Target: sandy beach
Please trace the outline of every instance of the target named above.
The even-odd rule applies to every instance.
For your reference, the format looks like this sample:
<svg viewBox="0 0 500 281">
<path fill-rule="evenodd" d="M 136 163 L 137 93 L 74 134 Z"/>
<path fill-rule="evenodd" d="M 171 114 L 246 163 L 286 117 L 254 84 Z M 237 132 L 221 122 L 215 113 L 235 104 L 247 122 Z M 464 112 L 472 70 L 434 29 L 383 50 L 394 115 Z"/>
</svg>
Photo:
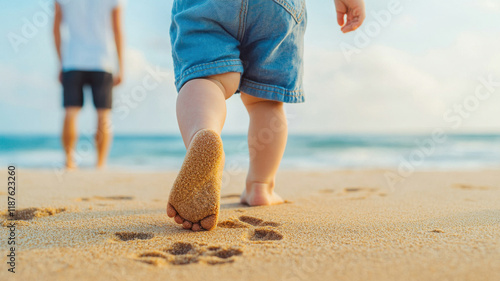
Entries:
<svg viewBox="0 0 500 281">
<path fill-rule="evenodd" d="M 226 176 L 223 187 L 219 225 L 214 231 L 194 233 L 183 229 L 166 216 L 165 208 L 175 173 L 139 173 L 120 171 L 97 171 L 85 170 L 66 173 L 60 178 L 52 171 L 18 170 L 17 209 L 33 208 L 20 213 L 16 229 L 16 274 L 7 271 L 8 227 L 1 227 L 1 280 L 295 280 L 500 280 L 500 171 L 418 172 L 393 188 L 386 182 L 384 170 L 315 172 L 281 171 L 277 177 L 277 190 L 288 202 L 282 205 L 250 208 L 240 204 L 238 197 L 244 183 L 245 173 Z M 7 199 L 6 188 L 0 194 L 4 211 Z M 2 224 L 7 225 L 4 212 Z"/>
</svg>

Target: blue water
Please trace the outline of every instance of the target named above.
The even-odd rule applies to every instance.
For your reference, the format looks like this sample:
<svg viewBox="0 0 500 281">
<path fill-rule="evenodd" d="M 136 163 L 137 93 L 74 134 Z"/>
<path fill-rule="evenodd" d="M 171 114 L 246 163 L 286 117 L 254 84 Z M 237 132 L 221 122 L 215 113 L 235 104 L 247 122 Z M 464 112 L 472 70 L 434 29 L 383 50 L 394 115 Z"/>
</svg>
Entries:
<svg viewBox="0 0 500 281">
<path fill-rule="evenodd" d="M 448 135 L 445 142 L 435 143 L 429 135 L 324 135 L 320 136 L 308 135 L 291 135 L 282 163 L 282 169 L 334 169 L 357 168 L 396 168 L 403 164 L 410 165 L 416 169 L 443 169 L 500 168 L 500 135 Z M 153 170 L 174 170 L 180 167 L 185 151 L 181 138 L 176 135 L 166 135 L 162 136 L 115 136 L 108 164 L 110 169 L 129 169 L 146 171 Z M 14 164 L 22 168 L 57 168 L 63 166 L 63 153 L 58 136 L 12 136 L 0 135 L 0 166 Z M 234 170 L 248 168 L 248 152 L 245 135 L 223 136 L 226 158 L 226 166 Z M 92 137 L 80 137 L 76 152 L 76 159 L 81 167 L 92 167 L 96 160 Z M 424 148 L 417 143 L 427 142 Z"/>
</svg>

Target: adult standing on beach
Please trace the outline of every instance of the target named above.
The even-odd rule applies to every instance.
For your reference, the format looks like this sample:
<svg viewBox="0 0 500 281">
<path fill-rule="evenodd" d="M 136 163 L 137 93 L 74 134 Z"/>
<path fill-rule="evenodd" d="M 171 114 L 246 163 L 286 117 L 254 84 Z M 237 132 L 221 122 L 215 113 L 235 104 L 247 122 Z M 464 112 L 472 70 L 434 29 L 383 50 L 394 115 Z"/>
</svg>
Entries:
<svg viewBox="0 0 500 281">
<path fill-rule="evenodd" d="M 60 65 L 60 72 L 59 79 L 63 86 L 63 95 L 65 114 L 62 136 L 62 141 L 66 155 L 66 165 L 68 169 L 77 168 L 72 154 L 78 139 L 77 124 L 77 118 L 83 103 L 83 87 L 88 84 L 92 90 L 94 104 L 97 110 L 97 131 L 95 135 L 95 140 L 97 151 L 97 168 L 105 167 L 107 157 L 112 139 L 111 128 L 112 89 L 121 83 L 123 78 L 123 66 L 122 51 L 123 47 L 121 18 L 122 10 L 121 0 L 55 0 L 54 39 Z M 118 61 L 118 70 L 115 75 L 112 74 L 116 56 Z M 61 27 L 66 29 L 65 37 L 61 39 Z"/>
</svg>

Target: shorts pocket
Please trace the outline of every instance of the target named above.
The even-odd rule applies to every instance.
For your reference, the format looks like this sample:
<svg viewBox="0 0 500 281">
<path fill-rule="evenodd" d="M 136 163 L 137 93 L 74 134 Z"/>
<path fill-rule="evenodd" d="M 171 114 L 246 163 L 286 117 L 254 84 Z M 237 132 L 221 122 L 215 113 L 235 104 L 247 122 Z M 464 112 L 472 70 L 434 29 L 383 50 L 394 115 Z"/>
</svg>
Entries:
<svg viewBox="0 0 500 281">
<path fill-rule="evenodd" d="M 305 0 L 275 0 L 273 1 L 280 5 L 287 11 L 291 14 L 297 23 L 299 23 L 304 19 L 305 11 Z"/>
</svg>

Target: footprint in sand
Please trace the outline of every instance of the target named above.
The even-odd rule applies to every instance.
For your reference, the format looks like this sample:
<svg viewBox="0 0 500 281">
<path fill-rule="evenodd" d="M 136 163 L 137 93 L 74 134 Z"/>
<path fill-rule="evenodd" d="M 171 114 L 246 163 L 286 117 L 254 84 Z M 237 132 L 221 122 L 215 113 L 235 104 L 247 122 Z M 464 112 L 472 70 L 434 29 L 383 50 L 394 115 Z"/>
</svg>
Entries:
<svg viewBox="0 0 500 281">
<path fill-rule="evenodd" d="M 194 243 L 176 242 L 167 248 L 159 251 L 155 251 L 145 252 L 138 255 L 136 260 L 145 263 L 153 265 L 160 265 L 164 264 L 181 265 L 192 264 L 202 262 L 211 265 L 230 263 L 235 262 L 235 257 L 243 254 L 242 247 L 237 246 L 225 247 L 217 245 L 213 245 L 209 246 L 201 244 Z"/>
<path fill-rule="evenodd" d="M 374 192 L 378 191 L 378 188 L 374 188 L 356 187 L 347 187 L 349 188 L 344 188 L 344 192 L 350 193 L 353 192 Z"/>
<path fill-rule="evenodd" d="M 492 188 L 485 186 L 477 186 L 465 184 L 455 184 L 454 183 L 453 188 L 464 190 L 488 190 Z"/>
<path fill-rule="evenodd" d="M 357 200 L 366 199 L 371 196 L 374 195 L 383 196 L 381 197 L 387 196 L 387 193 L 383 192 L 381 192 L 379 188 L 361 187 L 345 187 L 341 193 L 341 195 L 347 195 L 349 199 L 353 200 Z"/>
<path fill-rule="evenodd" d="M 23 221 L 31 220 L 35 218 L 45 217 L 46 216 L 50 216 L 66 211 L 66 208 L 28 208 L 24 209 L 21 209 L 14 212 L 14 216 L 10 216 L 7 212 L 3 215 L 11 220 L 25 220 Z"/>
<path fill-rule="evenodd" d="M 102 200 L 113 200 L 117 201 L 124 200 L 132 200 L 135 198 L 131 196 L 104 196 L 106 197 L 99 196 L 95 196 L 91 198 L 84 197 L 75 199 L 77 200 L 75 201 L 83 201 Z"/>
<path fill-rule="evenodd" d="M 241 221 L 249 224 L 255 226 L 269 226 L 276 227 L 280 226 L 280 224 L 275 222 L 269 221 L 265 221 L 259 218 L 257 218 L 249 216 L 240 216 L 239 219 Z"/>
<path fill-rule="evenodd" d="M 150 239 L 154 237 L 154 234 L 148 233 L 128 232 L 116 232 L 115 235 L 118 239 L 122 241 L 139 240 L 146 240 Z"/>
<path fill-rule="evenodd" d="M 220 222 L 217 226 L 224 228 L 248 228 L 251 226 L 259 227 L 251 231 L 250 235 L 249 240 L 254 241 L 272 241 L 281 240 L 285 237 L 281 233 L 272 228 L 280 226 L 280 224 L 276 222 L 269 221 L 265 221 L 259 218 L 248 216 L 241 216 L 237 219 L 231 219 Z"/>
<path fill-rule="evenodd" d="M 354 200 L 361 199 L 365 199 L 372 195 L 376 195 L 381 196 L 383 197 L 388 195 L 387 193 L 383 192 L 381 192 L 379 188 L 359 187 L 347 187 L 338 192 L 337 194 L 341 196 L 349 196 L 349 199 Z M 333 189 L 323 189 L 318 191 L 319 193 L 326 194 L 333 194 L 337 192 Z M 357 196 L 357 195 L 361 195 L 362 196 Z"/>
<path fill-rule="evenodd" d="M 238 218 L 239 219 L 232 218 L 218 223 L 218 227 L 227 228 L 248 228 L 251 226 L 266 226 L 277 227 L 281 225 L 280 223 L 269 221 L 265 221 L 259 218 L 248 216 L 243 215 Z"/>
<path fill-rule="evenodd" d="M 272 241 L 281 240 L 283 239 L 283 235 L 277 231 L 272 229 L 269 227 L 262 227 L 255 229 L 252 233 L 250 239 L 252 241 Z"/>
</svg>

